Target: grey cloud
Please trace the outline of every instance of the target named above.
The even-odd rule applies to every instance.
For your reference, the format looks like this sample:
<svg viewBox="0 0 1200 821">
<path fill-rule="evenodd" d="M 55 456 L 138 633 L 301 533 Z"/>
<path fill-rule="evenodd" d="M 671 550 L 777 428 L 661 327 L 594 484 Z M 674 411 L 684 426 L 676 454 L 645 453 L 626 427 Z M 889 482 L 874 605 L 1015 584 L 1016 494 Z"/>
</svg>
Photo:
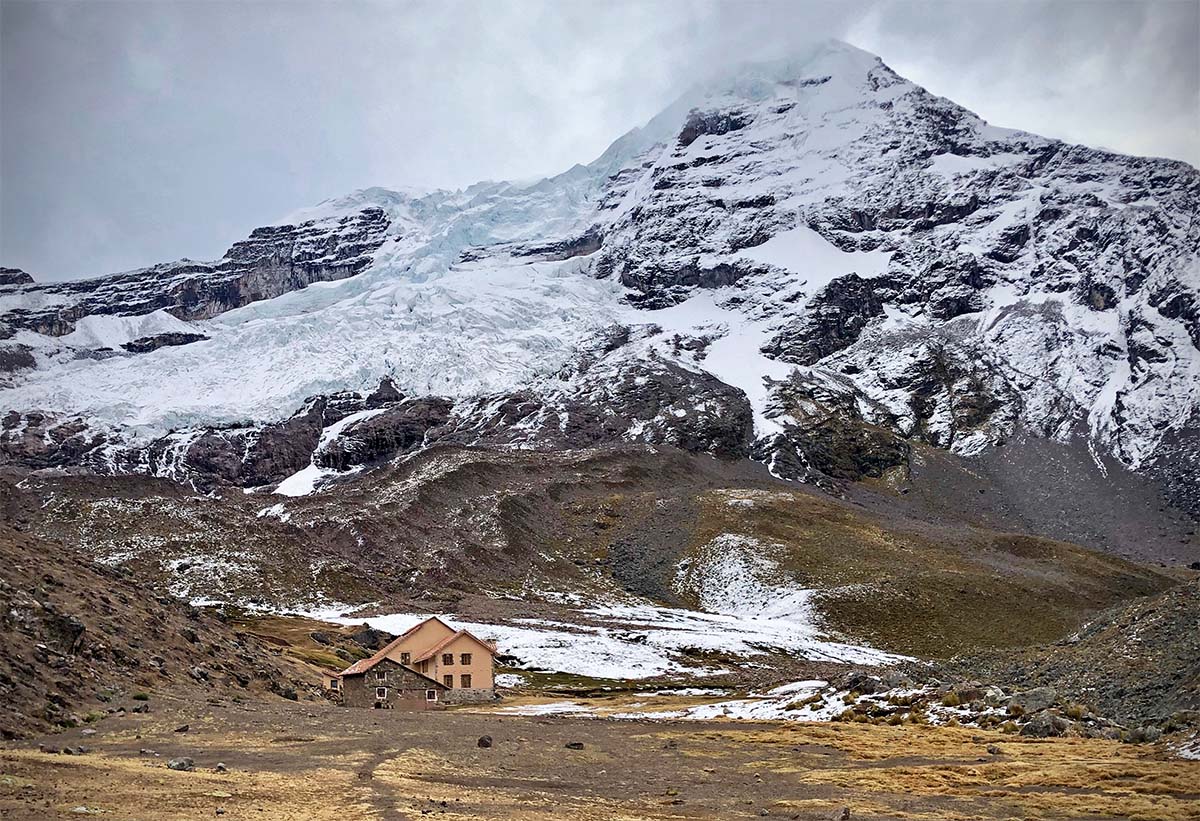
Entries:
<svg viewBox="0 0 1200 821">
<path fill-rule="evenodd" d="M 43 279 L 97 274 L 184 256 L 211 258 L 256 225 L 352 188 L 373 185 L 461 186 L 482 178 L 523 178 L 557 171 L 599 155 L 613 138 L 648 119 L 695 80 L 730 63 L 778 56 L 812 39 L 836 35 L 877 53 L 903 74 L 1001 124 L 1134 153 L 1167 155 L 1200 164 L 1200 4 L 1190 1 L 1149 3 L 686 2 L 585 4 L 578 2 L 232 2 L 96 3 L 1 0 L 0 16 L 0 264 L 24 267 Z"/>
</svg>

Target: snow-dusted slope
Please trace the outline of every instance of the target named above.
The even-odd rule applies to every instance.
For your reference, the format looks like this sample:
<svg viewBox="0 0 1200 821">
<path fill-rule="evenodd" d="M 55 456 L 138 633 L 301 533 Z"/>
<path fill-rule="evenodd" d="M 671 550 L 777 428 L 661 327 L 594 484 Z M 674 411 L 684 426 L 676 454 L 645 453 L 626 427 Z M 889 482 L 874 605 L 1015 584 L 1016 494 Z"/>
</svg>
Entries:
<svg viewBox="0 0 1200 821">
<path fill-rule="evenodd" d="M 1023 429 L 1062 440 L 1077 435 L 1135 468 L 1174 459 L 1200 418 L 1200 173 L 1184 163 L 1125 157 L 996 127 L 899 77 L 872 54 L 828 42 L 786 61 L 752 65 L 694 89 L 648 124 L 616 141 L 597 161 L 535 184 L 482 183 L 459 192 L 366 190 L 299 212 L 201 271 L 169 266 L 70 287 L 0 284 L 0 318 L 11 327 L 5 350 L 15 363 L 2 391 L 5 450 L 10 460 L 195 476 L 206 471 L 242 483 L 276 480 L 321 461 L 313 452 L 345 415 L 386 406 L 386 412 L 339 426 L 336 470 L 439 440 L 563 447 L 624 438 L 762 459 L 784 478 L 873 476 L 906 459 L 912 439 L 972 455 Z M 264 457 L 265 443 L 290 436 L 288 458 Z M 238 284 L 232 297 L 211 298 L 213 279 Z M 134 339 L 151 339 L 147 354 L 122 351 Z M 366 397 L 386 377 L 397 395 Z M 361 392 L 312 404 L 309 396 Z M 213 447 L 223 448 L 220 470 L 211 466 Z M 227 467 L 266 460 L 270 468 Z"/>
</svg>

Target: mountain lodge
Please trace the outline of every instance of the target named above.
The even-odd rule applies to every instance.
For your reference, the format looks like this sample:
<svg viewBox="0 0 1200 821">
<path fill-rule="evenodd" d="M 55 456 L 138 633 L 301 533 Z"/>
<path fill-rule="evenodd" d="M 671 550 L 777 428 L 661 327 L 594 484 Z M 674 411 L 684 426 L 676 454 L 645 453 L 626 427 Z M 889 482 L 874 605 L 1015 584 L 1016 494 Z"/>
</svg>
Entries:
<svg viewBox="0 0 1200 821">
<path fill-rule="evenodd" d="M 496 647 L 464 630 L 455 630 L 437 617 L 431 617 L 409 629 L 370 657 L 356 662 L 339 674 L 330 684 L 341 690 L 343 705 L 353 707 L 431 709 L 446 704 L 475 703 L 496 699 L 493 670 Z"/>
</svg>

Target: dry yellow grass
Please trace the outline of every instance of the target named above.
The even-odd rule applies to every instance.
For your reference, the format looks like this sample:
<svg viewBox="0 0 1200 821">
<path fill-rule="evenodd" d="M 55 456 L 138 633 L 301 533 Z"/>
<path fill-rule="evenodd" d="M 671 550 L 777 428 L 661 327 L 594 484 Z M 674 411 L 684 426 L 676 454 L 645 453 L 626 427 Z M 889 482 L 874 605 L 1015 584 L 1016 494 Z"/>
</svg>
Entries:
<svg viewBox="0 0 1200 821">
<path fill-rule="evenodd" d="M 779 727 L 774 733 L 732 729 L 719 734 L 721 740 L 731 744 L 788 745 L 788 752 L 747 762 L 744 769 L 792 774 L 800 783 L 825 785 L 866 795 L 878 814 L 915 819 L 911 807 L 900 814 L 899 807 L 908 796 L 943 797 L 948 801 L 935 817 L 951 821 L 990 817 L 977 814 L 980 798 L 1008 807 L 1006 817 L 1037 819 L 1073 817 L 1121 818 L 1133 821 L 1183 821 L 1200 818 L 1200 763 L 1166 758 L 1153 748 L 1093 739 L 1031 739 L 956 728 L 808 724 Z M 797 745 L 825 745 L 846 754 L 844 758 L 831 766 L 829 756 L 799 753 Z M 1003 753 L 995 757 L 984 752 L 987 745 L 999 745 Z"/>
<path fill-rule="evenodd" d="M 41 817 L 79 817 L 74 808 L 84 807 L 111 821 L 192 821 L 199 817 L 214 817 L 217 808 L 224 808 L 229 817 L 251 817 L 265 821 L 344 821 L 348 818 L 370 817 L 368 806 L 361 802 L 351 772 L 320 767 L 298 773 L 250 772 L 178 772 L 167 768 L 161 759 L 96 755 L 68 758 L 21 749 L 0 753 L 0 773 L 17 773 L 18 785 L 10 787 L 0 778 L 0 817 L 7 817 L 22 789 L 41 785 L 53 780 L 54 788 Z M 61 779 L 63 769 L 71 770 L 69 779 Z"/>
<path fill-rule="evenodd" d="M 563 797 L 560 782 L 547 773 L 498 772 L 491 769 L 483 775 L 487 786 L 463 785 L 461 763 L 427 749 L 413 749 L 375 768 L 374 778 L 387 784 L 396 799 L 396 808 L 415 817 L 425 811 L 436 813 L 437 818 L 449 821 L 478 821 L 482 819 L 510 819 L 517 821 L 663 821 L 686 817 L 678 812 L 665 792 L 658 807 L 646 800 L 625 800 L 588 794 L 585 785 L 580 785 L 579 794 Z M 598 767 L 604 767 L 604 756 L 579 750 L 573 756 L 588 758 Z"/>
<path fill-rule="evenodd" d="M 18 746 L 0 751 L 0 817 L 17 821 L 70 818 L 73 807 L 96 807 L 106 819 L 177 820 L 213 817 L 220 806 L 228 817 L 275 821 L 347 821 L 429 817 L 457 821 L 675 821 L 751 821 L 766 811 L 768 816 L 826 821 L 846 805 L 861 821 L 975 821 L 1063 819 L 1161 821 L 1200 819 L 1200 763 L 1167 758 L 1158 748 L 1084 739 L 1030 739 L 961 728 L 824 723 L 792 724 L 723 721 L 662 724 L 612 720 L 523 717 L 489 711 L 417 713 L 343 710 L 287 703 L 170 708 L 165 702 L 157 713 L 104 720 L 84 756 L 49 755 Z M 181 754 L 195 757 L 196 772 L 173 772 L 164 766 L 168 756 Z M 138 754 L 142 746 L 165 751 L 161 759 Z M 212 772 L 217 761 L 232 763 L 228 773 Z M 477 746 L 482 734 L 495 736 L 492 747 Z M 173 731 L 186 721 L 188 733 Z"/>
</svg>

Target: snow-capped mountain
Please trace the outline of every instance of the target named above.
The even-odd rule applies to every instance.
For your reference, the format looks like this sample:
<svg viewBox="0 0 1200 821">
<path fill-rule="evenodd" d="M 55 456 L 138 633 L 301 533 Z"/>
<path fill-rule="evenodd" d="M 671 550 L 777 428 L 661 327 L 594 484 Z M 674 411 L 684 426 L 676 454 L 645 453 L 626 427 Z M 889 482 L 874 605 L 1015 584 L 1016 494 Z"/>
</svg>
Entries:
<svg viewBox="0 0 1200 821">
<path fill-rule="evenodd" d="M 917 441 L 971 457 L 1019 433 L 1086 441 L 1094 452 L 1155 476 L 1185 506 L 1200 474 L 1200 172 L 1183 162 L 1127 157 L 998 127 L 900 77 L 873 55 L 834 41 L 785 61 L 749 65 L 692 91 L 590 163 L 533 184 L 485 182 L 460 191 L 359 190 L 255 231 L 215 263 L 184 261 L 82 282 L 41 285 L 11 268 L 0 273 L 1 455 L 11 463 L 155 474 L 201 484 L 223 481 L 305 494 L 320 481 L 436 442 L 563 449 L 626 441 L 760 460 L 779 477 L 825 483 L 879 475 L 906 463 Z"/>
</svg>

